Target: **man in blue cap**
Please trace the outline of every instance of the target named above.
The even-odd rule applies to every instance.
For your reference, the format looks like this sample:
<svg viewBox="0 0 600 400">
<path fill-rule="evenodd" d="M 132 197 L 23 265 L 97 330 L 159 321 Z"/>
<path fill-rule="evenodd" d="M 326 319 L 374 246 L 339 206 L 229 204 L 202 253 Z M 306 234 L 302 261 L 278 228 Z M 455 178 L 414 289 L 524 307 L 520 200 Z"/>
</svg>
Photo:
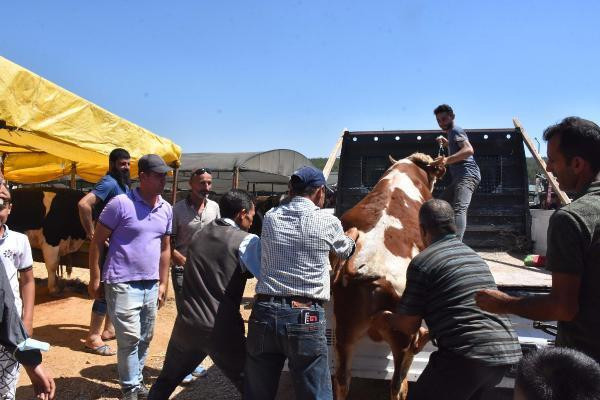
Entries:
<svg viewBox="0 0 600 400">
<path fill-rule="evenodd" d="M 330 297 L 329 253 L 346 260 L 351 256 L 355 248 L 356 230 L 349 231 L 346 236 L 338 219 L 332 215 L 321 210 L 324 204 L 326 181 L 322 172 L 312 167 L 302 167 L 293 174 L 289 182 L 289 198 L 279 206 L 267 212 L 264 218 L 261 237 L 262 245 L 260 279 L 256 289 L 256 300 L 249 321 L 244 390 L 244 398 L 250 400 L 258 399 L 262 400 L 275 399 L 281 371 L 286 359 L 294 384 L 297 399 L 332 399 L 332 391 L 325 331 L 326 325 L 323 305 Z"/>
</svg>

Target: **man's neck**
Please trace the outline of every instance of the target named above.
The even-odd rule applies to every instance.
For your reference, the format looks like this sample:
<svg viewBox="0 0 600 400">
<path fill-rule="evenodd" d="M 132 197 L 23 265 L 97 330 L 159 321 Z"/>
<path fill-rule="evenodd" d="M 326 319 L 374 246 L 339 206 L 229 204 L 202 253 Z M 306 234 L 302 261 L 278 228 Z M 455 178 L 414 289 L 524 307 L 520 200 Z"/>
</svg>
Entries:
<svg viewBox="0 0 600 400">
<path fill-rule="evenodd" d="M 199 196 L 197 195 L 192 192 L 191 194 L 190 192 L 189 200 L 192 205 L 198 210 L 203 207 L 206 203 L 207 197 L 205 196 Z"/>
<path fill-rule="evenodd" d="M 148 204 L 153 207 L 155 206 L 158 200 L 159 196 L 158 194 L 150 193 L 145 192 L 141 187 L 137 190 L 141 198 Z"/>
<path fill-rule="evenodd" d="M 4 235 L 5 233 L 5 224 L 0 224 L 0 237 Z"/>
</svg>

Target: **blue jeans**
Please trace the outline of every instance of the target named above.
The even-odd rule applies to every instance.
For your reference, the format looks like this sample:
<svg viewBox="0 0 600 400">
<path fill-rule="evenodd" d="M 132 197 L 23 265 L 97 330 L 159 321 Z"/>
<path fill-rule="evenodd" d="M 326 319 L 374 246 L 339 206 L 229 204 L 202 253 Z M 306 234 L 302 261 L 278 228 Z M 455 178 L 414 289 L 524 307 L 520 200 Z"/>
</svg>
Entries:
<svg viewBox="0 0 600 400">
<path fill-rule="evenodd" d="M 320 322 L 300 325 L 301 308 L 293 308 L 284 302 L 274 301 L 262 301 L 254 304 L 249 321 L 247 344 L 247 355 L 245 369 L 244 400 L 265 400 L 274 399 L 277 391 L 280 376 L 286 357 L 297 399 L 302 400 L 309 399 L 328 400 L 332 399 L 331 377 L 328 358 L 327 344 L 325 334 L 325 315 L 323 307 L 313 304 L 310 309 L 318 311 Z"/>
<path fill-rule="evenodd" d="M 455 216 L 455 221 L 457 229 L 457 233 L 458 239 L 462 241 L 466 229 L 467 221 L 467 211 L 471 201 L 472 197 L 480 182 L 480 180 L 469 176 L 465 176 L 454 180 L 451 183 L 444 191 L 440 197 L 450 203 L 454 210 Z"/>
<path fill-rule="evenodd" d="M 145 280 L 111 284 L 105 284 L 105 297 L 107 301 L 108 311 L 114 325 L 118 348 L 117 353 L 119 379 L 123 392 L 128 391 L 140 385 L 143 381 L 142 373 L 149 345 L 152 340 L 157 309 L 158 293 L 158 282 L 154 280 Z"/>
</svg>

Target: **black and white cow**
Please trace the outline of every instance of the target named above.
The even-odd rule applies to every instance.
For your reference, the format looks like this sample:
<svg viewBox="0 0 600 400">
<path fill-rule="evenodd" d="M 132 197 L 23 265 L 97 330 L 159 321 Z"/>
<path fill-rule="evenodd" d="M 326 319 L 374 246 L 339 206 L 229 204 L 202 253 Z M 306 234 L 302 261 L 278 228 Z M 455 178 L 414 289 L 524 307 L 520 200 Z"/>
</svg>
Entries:
<svg viewBox="0 0 600 400">
<path fill-rule="evenodd" d="M 53 294 L 57 292 L 56 278 L 60 257 L 78 251 L 84 242 L 86 235 L 79 218 L 78 209 L 78 202 L 86 193 L 71 189 L 45 188 L 20 188 L 11 191 L 12 203 L 12 209 L 7 221 L 9 229 L 23 233 L 27 235 L 32 248 L 41 249 L 48 273 L 48 284 L 49 292 Z"/>
</svg>

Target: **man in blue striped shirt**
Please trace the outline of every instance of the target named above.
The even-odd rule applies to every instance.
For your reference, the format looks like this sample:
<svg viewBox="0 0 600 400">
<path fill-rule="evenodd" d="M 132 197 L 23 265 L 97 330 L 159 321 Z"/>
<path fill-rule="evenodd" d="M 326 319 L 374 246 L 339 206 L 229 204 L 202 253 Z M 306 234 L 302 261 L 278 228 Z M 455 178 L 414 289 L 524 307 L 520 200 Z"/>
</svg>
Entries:
<svg viewBox="0 0 600 400">
<path fill-rule="evenodd" d="M 474 296 L 478 290 L 486 288 L 497 288 L 488 266 L 480 256 L 458 239 L 453 209 L 445 200 L 431 199 L 423 204 L 419 213 L 420 230 L 426 248 L 412 260 L 407 270 L 407 283 L 395 319 L 395 328 L 408 335 L 416 334 L 424 319 L 429 330 L 423 337 L 430 337 L 438 350 L 431 355 L 428 364 L 409 394 L 410 400 L 440 398 L 439 389 L 443 388 L 443 398 L 448 400 L 477 399 L 488 389 L 493 388 L 502 378 L 511 365 L 517 363 L 522 355 L 518 339 L 507 317 L 486 312 L 476 306 Z M 426 340 L 420 339 L 420 346 Z"/>
</svg>

